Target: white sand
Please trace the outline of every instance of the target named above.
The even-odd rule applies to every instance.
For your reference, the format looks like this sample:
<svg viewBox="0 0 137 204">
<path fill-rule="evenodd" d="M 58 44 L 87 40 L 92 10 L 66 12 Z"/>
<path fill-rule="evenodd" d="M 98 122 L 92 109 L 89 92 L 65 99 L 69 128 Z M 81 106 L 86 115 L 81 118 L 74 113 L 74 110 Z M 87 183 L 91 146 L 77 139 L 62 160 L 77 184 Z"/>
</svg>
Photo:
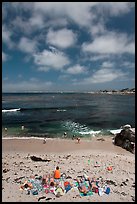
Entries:
<svg viewBox="0 0 137 204">
<path fill-rule="evenodd" d="M 104 141 L 98 141 L 96 137 L 90 141 L 82 140 L 80 144 L 78 144 L 73 140 L 47 139 L 46 144 L 43 144 L 43 140 L 31 139 L 2 139 L 2 167 L 3 171 L 2 176 L 2 202 L 38 202 L 38 198 L 44 196 L 47 198 L 53 198 L 50 200 L 41 199 L 39 202 L 100 202 L 132 202 L 135 197 L 135 155 L 123 149 L 112 144 L 112 138 L 106 137 Z M 37 195 L 26 195 L 26 191 L 20 191 L 19 188 L 21 184 L 14 180 L 20 177 L 25 177 L 21 180 L 24 181 L 32 175 L 38 174 L 39 176 L 49 173 L 53 171 L 57 165 L 60 167 L 61 173 L 66 173 L 67 176 L 71 176 L 73 179 L 84 174 L 85 173 L 92 178 L 93 176 L 97 177 L 101 176 L 105 179 L 109 179 L 116 183 L 114 184 L 109 184 L 111 191 L 109 195 L 105 194 L 101 196 L 95 193 L 91 196 L 87 196 L 81 197 L 77 188 L 73 188 L 64 195 L 58 198 L 50 193 L 41 192 Z M 29 157 L 34 155 L 43 159 L 51 159 L 51 162 L 32 161 Z M 109 172 L 105 169 L 112 164 L 113 171 Z M 96 161 L 100 163 L 100 167 L 93 167 Z M 121 183 L 127 181 L 123 184 Z"/>
</svg>

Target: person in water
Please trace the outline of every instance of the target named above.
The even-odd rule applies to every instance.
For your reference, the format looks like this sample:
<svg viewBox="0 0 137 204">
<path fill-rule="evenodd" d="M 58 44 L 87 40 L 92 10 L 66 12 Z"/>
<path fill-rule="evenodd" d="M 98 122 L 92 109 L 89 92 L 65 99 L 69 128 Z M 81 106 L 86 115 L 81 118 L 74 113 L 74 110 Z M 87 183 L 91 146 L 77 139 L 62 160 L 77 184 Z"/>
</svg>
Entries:
<svg viewBox="0 0 137 204">
<path fill-rule="evenodd" d="M 78 143 L 80 143 L 80 138 L 78 137 L 76 138 Z"/>
</svg>

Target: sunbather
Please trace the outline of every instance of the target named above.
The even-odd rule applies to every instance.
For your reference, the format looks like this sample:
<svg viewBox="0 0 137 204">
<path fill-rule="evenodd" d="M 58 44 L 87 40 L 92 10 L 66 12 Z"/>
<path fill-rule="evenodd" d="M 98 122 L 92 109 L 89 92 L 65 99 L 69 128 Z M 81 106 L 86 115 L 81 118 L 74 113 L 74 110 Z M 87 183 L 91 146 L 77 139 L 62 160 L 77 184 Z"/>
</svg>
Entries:
<svg viewBox="0 0 137 204">
<path fill-rule="evenodd" d="M 78 188 L 80 192 L 85 194 L 85 195 L 91 190 L 89 185 L 87 186 L 86 187 L 85 180 L 84 182 L 81 178 L 80 181 L 77 179 L 78 184 Z"/>
</svg>

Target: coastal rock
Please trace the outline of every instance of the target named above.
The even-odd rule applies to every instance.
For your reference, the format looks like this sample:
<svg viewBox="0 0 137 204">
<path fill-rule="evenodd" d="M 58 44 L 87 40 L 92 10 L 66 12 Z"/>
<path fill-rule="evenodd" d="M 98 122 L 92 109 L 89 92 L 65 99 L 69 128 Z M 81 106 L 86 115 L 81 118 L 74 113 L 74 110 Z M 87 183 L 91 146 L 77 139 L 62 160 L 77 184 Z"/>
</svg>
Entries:
<svg viewBox="0 0 137 204">
<path fill-rule="evenodd" d="M 135 131 L 133 131 L 130 125 L 126 125 L 121 128 L 123 128 L 120 133 L 117 133 L 114 139 L 114 144 L 123 148 L 133 153 L 134 153 L 135 149 Z"/>
</svg>

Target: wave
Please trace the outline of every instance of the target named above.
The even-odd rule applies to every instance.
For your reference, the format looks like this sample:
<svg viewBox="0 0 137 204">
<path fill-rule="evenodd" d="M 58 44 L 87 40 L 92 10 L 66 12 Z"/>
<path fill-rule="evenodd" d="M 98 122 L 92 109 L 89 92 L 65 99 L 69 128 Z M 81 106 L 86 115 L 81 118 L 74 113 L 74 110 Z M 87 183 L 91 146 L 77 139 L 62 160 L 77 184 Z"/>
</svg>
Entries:
<svg viewBox="0 0 137 204">
<path fill-rule="evenodd" d="M 43 107 L 37 108 L 33 107 L 35 108 L 20 108 L 16 109 L 2 110 L 4 112 L 12 110 L 20 110 L 21 112 L 34 111 L 39 111 L 50 110 L 54 110 L 59 112 L 63 111 L 61 112 L 66 111 L 67 111 L 67 110 L 61 107 Z"/>
<path fill-rule="evenodd" d="M 117 129 L 115 130 L 109 130 L 109 132 L 115 135 L 115 134 L 120 133 L 122 129 Z"/>
<path fill-rule="evenodd" d="M 3 113 L 10 112 L 20 111 L 21 112 L 27 112 L 30 111 L 28 112 L 33 111 L 39 111 L 50 110 L 61 111 L 59 112 L 64 111 L 66 111 L 66 109 L 62 109 L 54 107 L 49 107 L 45 108 L 24 108 L 10 109 L 3 109 L 2 111 Z"/>
<path fill-rule="evenodd" d="M 73 134 L 84 136 L 84 135 L 87 136 L 85 135 L 94 136 L 102 135 L 106 136 L 109 135 L 111 136 L 112 134 L 115 135 L 118 133 L 120 133 L 122 129 L 121 128 L 117 129 L 101 129 L 95 130 L 83 124 L 80 124 L 80 123 L 69 120 L 70 121 L 63 122 L 63 124 L 62 124 L 65 129 L 66 133 L 68 131 L 72 133 Z"/>
<path fill-rule="evenodd" d="M 65 112 L 67 110 L 65 109 L 57 109 L 57 112 Z"/>
<path fill-rule="evenodd" d="M 26 139 L 24 140 L 28 139 L 32 139 L 41 140 L 45 139 L 45 137 L 16 137 L 18 136 L 12 137 L 7 137 L 9 136 L 1 138 L 5 140 L 8 139 L 9 141 L 9 139 L 13 140 L 11 139 Z M 46 138 L 46 140 L 53 140 L 55 138 Z"/>
<path fill-rule="evenodd" d="M 76 109 L 76 107 L 74 106 L 59 106 L 55 107 L 33 107 L 21 108 L 23 107 L 16 109 L 11 109 L 13 108 L 7 109 L 2 110 L 2 112 L 8 112 L 20 110 L 21 112 L 34 111 L 38 111 L 51 110 L 55 110 L 57 112 L 64 112 L 68 110 Z"/>
<path fill-rule="evenodd" d="M 95 136 L 93 135 L 98 134 L 102 131 L 101 130 L 97 131 L 91 130 L 90 128 L 83 124 L 83 125 L 77 122 L 71 121 L 72 120 L 68 121 L 67 120 L 64 124 L 63 122 L 63 127 L 67 128 L 66 129 L 66 131 L 70 131 L 74 134 L 87 135 L 91 135 Z"/>
<path fill-rule="evenodd" d="M 14 112 L 22 110 L 19 108 L 17 109 L 3 109 L 2 111 L 3 113 L 10 112 Z"/>
<path fill-rule="evenodd" d="M 82 135 L 88 135 L 86 134 L 95 135 L 101 133 L 101 130 L 97 131 L 91 130 L 92 131 L 82 132 L 78 132 Z"/>
</svg>

